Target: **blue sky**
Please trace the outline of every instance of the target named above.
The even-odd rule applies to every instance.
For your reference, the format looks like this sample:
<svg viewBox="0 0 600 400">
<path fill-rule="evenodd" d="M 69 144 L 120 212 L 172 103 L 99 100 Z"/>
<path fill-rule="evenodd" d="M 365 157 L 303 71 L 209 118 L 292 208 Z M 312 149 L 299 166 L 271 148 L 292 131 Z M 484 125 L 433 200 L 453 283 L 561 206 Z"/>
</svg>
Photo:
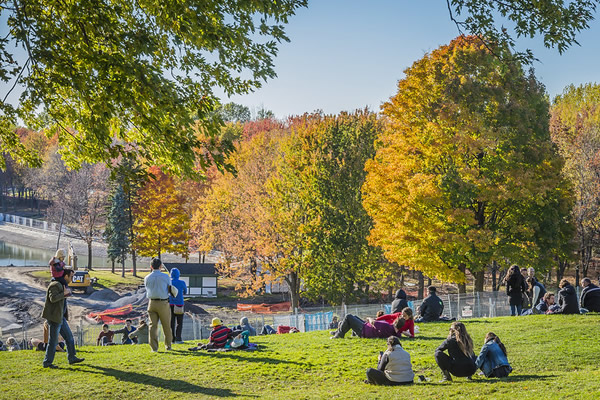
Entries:
<svg viewBox="0 0 600 400">
<path fill-rule="evenodd" d="M 326 114 L 366 107 L 378 111 L 380 105 L 395 93 L 398 80 L 404 76 L 403 71 L 423 55 L 448 42 L 458 35 L 457 27 L 450 21 L 444 0 L 373 0 L 369 1 L 347 0 L 312 0 L 307 9 L 301 9 L 290 21 L 286 30 L 291 42 L 282 44 L 274 66 L 279 77 L 266 82 L 262 88 L 249 95 L 235 96 L 228 100 L 245 105 L 255 110 L 262 107 L 272 110 L 278 118 L 322 109 Z M 578 36 L 579 46 L 574 46 L 561 55 L 554 49 L 546 49 L 541 38 L 519 40 L 517 50 L 531 48 L 539 61 L 533 64 L 539 80 L 544 83 L 551 98 L 560 93 L 566 85 L 600 81 L 600 21 L 593 20 L 589 29 Z"/>
<path fill-rule="evenodd" d="M 263 108 L 272 110 L 278 118 L 320 110 L 330 114 L 367 107 L 375 111 L 391 96 L 395 94 L 398 80 L 404 77 L 403 71 L 415 61 L 441 45 L 448 43 L 459 34 L 456 26 L 450 21 L 445 0 L 310 0 L 308 8 L 300 9 L 287 26 L 286 31 L 291 41 L 280 45 L 274 68 L 279 76 L 270 80 L 253 93 L 225 98 L 223 93 L 217 91 L 223 102 L 233 101 L 247 106 L 253 111 Z M 544 83 L 551 98 L 560 93 L 566 85 L 600 81 L 600 20 L 593 20 L 590 28 L 577 36 L 581 46 L 574 46 L 561 56 L 556 49 L 546 49 L 541 39 L 519 40 L 517 50 L 531 48 L 539 61 L 533 64 L 539 80 Z M 22 89 L 17 88 L 8 99 L 15 104 Z M 0 24 L 0 34 L 7 33 L 4 19 Z M 0 94 L 8 90 L 7 84 L 0 84 Z M 595 16 L 600 19 L 600 12 Z"/>
</svg>

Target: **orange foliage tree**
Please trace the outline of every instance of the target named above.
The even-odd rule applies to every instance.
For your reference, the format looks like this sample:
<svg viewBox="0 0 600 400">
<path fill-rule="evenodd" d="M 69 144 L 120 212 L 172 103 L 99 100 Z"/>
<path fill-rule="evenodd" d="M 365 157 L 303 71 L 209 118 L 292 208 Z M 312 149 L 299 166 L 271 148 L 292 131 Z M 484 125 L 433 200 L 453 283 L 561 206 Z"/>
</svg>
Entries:
<svg viewBox="0 0 600 400">
<path fill-rule="evenodd" d="M 175 180 L 172 176 L 164 173 L 157 167 L 150 167 L 148 171 L 150 178 L 146 184 L 138 190 L 138 199 L 135 205 L 133 214 L 135 238 L 133 244 L 138 254 L 142 256 L 154 256 L 160 258 L 163 253 L 167 252 L 188 257 L 188 239 L 190 218 L 184 207 L 185 198 L 176 188 Z"/>
</svg>

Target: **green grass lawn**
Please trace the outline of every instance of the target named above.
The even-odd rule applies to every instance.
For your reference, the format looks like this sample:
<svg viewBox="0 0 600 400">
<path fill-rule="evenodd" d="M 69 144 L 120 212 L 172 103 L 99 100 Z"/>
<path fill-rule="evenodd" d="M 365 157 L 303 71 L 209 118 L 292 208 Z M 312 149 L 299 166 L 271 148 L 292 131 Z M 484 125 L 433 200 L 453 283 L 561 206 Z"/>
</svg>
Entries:
<svg viewBox="0 0 600 400">
<path fill-rule="evenodd" d="M 61 369 L 51 370 L 41 368 L 43 353 L 34 351 L 0 352 L 0 399 L 80 398 L 97 399 L 174 399 L 225 398 L 231 397 L 254 398 L 318 399 L 327 398 L 366 399 L 449 399 L 594 399 L 600 391 L 600 371 L 598 367 L 600 315 L 564 316 L 542 316 L 508 317 L 464 321 L 479 351 L 486 332 L 494 331 L 507 346 L 509 359 L 515 371 L 506 379 L 489 379 L 476 375 L 472 382 L 460 377 L 449 383 L 439 383 L 441 376 L 433 357 L 434 350 L 446 336 L 449 324 L 419 324 L 420 332 L 416 339 L 403 341 L 405 349 L 411 354 L 415 373 L 424 375 L 431 380 L 408 387 L 382 387 L 363 384 L 366 368 L 376 366 L 378 352 L 385 349 L 385 339 L 361 339 L 348 336 L 342 340 L 330 340 L 328 331 L 269 336 L 252 338 L 260 347 L 260 351 L 216 353 L 186 351 L 190 344 L 174 345 L 173 352 L 165 352 L 151 353 L 148 345 L 80 348 L 78 356 L 87 358 L 83 364 L 68 366 L 64 352 L 57 354 L 55 362 Z"/>
<path fill-rule="evenodd" d="M 97 270 L 89 271 L 90 276 L 93 278 L 98 278 L 98 283 L 93 287 L 96 289 L 106 288 L 117 289 L 124 289 L 136 287 L 144 282 L 144 278 L 150 271 L 147 269 L 137 272 L 137 277 L 132 276 L 130 272 L 127 272 L 125 278 L 121 277 L 121 272 L 117 270 L 114 274 L 109 270 Z M 33 271 L 30 273 L 33 277 L 44 279 L 49 283 L 51 278 L 48 270 L 42 270 L 38 271 Z"/>
</svg>

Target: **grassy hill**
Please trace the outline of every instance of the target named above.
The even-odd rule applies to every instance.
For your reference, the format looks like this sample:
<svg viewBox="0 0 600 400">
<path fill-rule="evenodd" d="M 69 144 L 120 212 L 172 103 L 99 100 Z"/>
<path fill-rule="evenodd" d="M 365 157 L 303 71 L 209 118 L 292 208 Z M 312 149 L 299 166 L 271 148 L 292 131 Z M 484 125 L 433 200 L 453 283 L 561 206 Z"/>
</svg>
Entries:
<svg viewBox="0 0 600 400">
<path fill-rule="evenodd" d="M 0 399 L 83 398 L 94 399 L 185 399 L 238 397 L 253 398 L 319 399 L 324 398 L 371 399 L 377 398 L 462 399 L 591 399 L 600 392 L 600 371 L 597 364 L 600 351 L 600 315 L 564 316 L 507 317 L 464 321 L 478 351 L 487 332 L 494 331 L 507 346 L 509 360 L 515 370 L 510 377 L 502 380 L 474 376 L 473 382 L 459 377 L 450 383 L 439 383 L 441 376 L 433 357 L 434 350 L 447 335 L 449 324 L 419 324 L 420 332 L 416 339 L 403 341 L 404 348 L 411 354 L 415 372 L 426 376 L 430 381 L 406 387 L 382 387 L 363 384 L 366 368 L 376 366 L 378 352 L 385 349 L 385 339 L 362 339 L 349 337 L 342 340 L 330 340 L 328 332 L 319 332 L 269 336 L 252 338 L 260 347 L 260 351 L 250 352 L 241 351 L 222 353 L 190 352 L 186 350 L 191 344 L 178 345 L 170 352 L 151 353 L 148 345 L 132 346 L 84 347 L 79 349 L 79 356 L 87 358 L 83 364 L 68 366 L 65 353 L 57 354 L 55 362 L 61 369 L 51 370 L 41 368 L 43 353 L 34 351 L 0 352 Z"/>
</svg>

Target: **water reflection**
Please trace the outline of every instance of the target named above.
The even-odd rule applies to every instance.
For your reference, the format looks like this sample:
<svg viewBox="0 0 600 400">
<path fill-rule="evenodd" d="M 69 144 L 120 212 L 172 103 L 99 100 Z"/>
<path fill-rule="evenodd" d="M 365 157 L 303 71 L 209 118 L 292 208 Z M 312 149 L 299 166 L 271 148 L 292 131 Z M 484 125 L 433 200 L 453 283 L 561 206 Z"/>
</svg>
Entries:
<svg viewBox="0 0 600 400">
<path fill-rule="evenodd" d="M 53 249 L 41 249 L 0 241 L 0 266 L 46 266 L 51 257 L 56 253 Z M 97 257 L 93 257 L 93 267 L 106 267 L 110 266 L 110 262 L 107 258 Z M 85 267 L 87 263 L 87 254 L 78 254 L 78 267 Z M 132 268 L 131 260 L 126 260 L 126 268 Z M 116 266 L 120 267 L 120 264 Z"/>
</svg>

